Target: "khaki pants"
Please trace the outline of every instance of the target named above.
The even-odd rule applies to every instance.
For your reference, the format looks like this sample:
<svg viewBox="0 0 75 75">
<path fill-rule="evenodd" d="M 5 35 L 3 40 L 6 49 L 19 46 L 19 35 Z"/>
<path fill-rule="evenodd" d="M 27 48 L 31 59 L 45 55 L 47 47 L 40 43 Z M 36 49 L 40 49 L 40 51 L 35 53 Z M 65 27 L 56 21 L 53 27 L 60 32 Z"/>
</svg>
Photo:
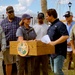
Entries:
<svg viewBox="0 0 75 75">
<path fill-rule="evenodd" d="M 73 55 L 72 52 L 71 50 L 71 52 L 67 52 L 67 56 L 64 62 L 64 69 L 68 69 L 67 70 L 71 68 L 71 64 L 73 56 L 71 55 Z"/>
<path fill-rule="evenodd" d="M 7 64 L 11 64 L 16 63 L 16 55 L 12 55 L 10 54 L 10 50 L 9 49 L 5 49 L 7 50 L 4 52 L 3 53 L 4 64 L 6 65 Z"/>
<path fill-rule="evenodd" d="M 64 62 L 63 70 L 64 70 L 65 75 L 69 75 L 69 71 L 71 68 L 71 64 L 73 61 L 74 66 L 73 64 L 74 71 L 73 72 L 74 74 L 72 75 L 75 75 L 75 56 L 72 52 L 71 50 L 71 52 L 67 52 L 67 56 Z"/>
</svg>

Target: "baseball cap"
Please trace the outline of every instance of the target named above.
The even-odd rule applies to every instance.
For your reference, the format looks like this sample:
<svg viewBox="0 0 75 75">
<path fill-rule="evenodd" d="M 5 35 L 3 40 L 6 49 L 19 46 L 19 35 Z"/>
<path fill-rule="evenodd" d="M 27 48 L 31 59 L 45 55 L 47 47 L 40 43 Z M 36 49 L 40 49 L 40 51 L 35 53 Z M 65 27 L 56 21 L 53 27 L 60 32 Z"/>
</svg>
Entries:
<svg viewBox="0 0 75 75">
<path fill-rule="evenodd" d="M 64 17 L 68 17 L 73 16 L 73 13 L 69 11 L 67 11 L 64 16 Z"/>
<path fill-rule="evenodd" d="M 44 19 L 44 14 L 42 13 L 38 13 L 37 18 L 40 19 Z"/>
<path fill-rule="evenodd" d="M 8 6 L 6 9 L 7 12 L 13 12 L 14 10 L 12 6 Z"/>
<path fill-rule="evenodd" d="M 25 18 L 29 19 L 32 18 L 29 14 L 23 14 L 22 17 L 22 19 Z"/>
</svg>

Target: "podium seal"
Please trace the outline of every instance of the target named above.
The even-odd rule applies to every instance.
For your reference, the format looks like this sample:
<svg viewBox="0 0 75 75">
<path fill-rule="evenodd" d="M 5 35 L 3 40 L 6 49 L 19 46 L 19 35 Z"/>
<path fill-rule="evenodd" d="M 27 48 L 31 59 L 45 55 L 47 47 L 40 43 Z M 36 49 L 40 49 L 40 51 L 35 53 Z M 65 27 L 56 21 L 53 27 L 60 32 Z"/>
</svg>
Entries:
<svg viewBox="0 0 75 75">
<path fill-rule="evenodd" d="M 17 47 L 18 54 L 21 56 L 26 56 L 28 53 L 28 46 L 26 42 L 20 42 Z"/>
</svg>

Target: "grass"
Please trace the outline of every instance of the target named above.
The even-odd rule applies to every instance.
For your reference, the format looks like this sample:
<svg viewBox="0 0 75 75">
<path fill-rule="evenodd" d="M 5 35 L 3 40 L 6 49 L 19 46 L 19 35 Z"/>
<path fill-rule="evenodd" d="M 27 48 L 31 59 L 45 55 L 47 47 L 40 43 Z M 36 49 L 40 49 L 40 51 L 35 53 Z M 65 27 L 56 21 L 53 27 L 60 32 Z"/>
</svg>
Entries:
<svg viewBox="0 0 75 75">
<path fill-rule="evenodd" d="M 67 72 L 66 70 L 66 73 L 64 69 L 63 71 L 65 75 L 74 75 L 75 75 L 74 72 L 74 70 L 70 70 Z M 53 72 L 49 70 L 49 75 L 54 75 Z M 67 73 L 68 73 L 69 74 L 67 74 Z"/>
<path fill-rule="evenodd" d="M 66 74 L 67 72 L 66 73 L 65 71 L 65 75 L 75 75 L 73 70 L 69 70 L 68 74 Z M 49 75 L 55 75 L 53 73 L 49 71 Z"/>
<path fill-rule="evenodd" d="M 74 72 L 73 68 L 72 70 L 68 70 L 68 72 L 65 70 L 63 70 L 64 74 L 66 75 L 75 75 Z M 54 75 L 49 66 L 49 72 L 48 70 L 49 74 L 47 75 Z M 42 75 L 42 71 L 41 70 L 41 75 Z M 67 73 L 68 73 L 69 74 L 67 74 Z"/>
<path fill-rule="evenodd" d="M 63 71 L 65 73 L 65 75 L 75 75 L 74 73 L 74 70 L 68 70 L 68 72 L 66 70 L 63 69 Z M 49 65 L 49 71 L 48 72 L 50 73 L 48 75 L 54 75 L 53 72 L 51 70 Z M 42 75 L 42 71 L 41 71 L 41 75 Z M 72 68 L 73 68 L 73 65 L 72 65 Z M 13 74 L 13 75 L 16 75 L 16 74 Z M 13 71 L 14 71 L 14 70 Z M 68 73 L 68 74 L 67 74 Z"/>
</svg>

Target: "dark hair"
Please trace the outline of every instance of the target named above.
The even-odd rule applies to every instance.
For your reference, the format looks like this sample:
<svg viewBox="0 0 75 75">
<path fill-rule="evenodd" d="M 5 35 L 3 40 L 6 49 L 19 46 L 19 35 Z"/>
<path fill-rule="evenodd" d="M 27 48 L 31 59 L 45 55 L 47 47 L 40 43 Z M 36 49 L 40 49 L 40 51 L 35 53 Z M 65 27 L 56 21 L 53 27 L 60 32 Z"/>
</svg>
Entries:
<svg viewBox="0 0 75 75">
<path fill-rule="evenodd" d="M 47 13 L 50 17 L 51 15 L 55 18 L 57 18 L 58 14 L 57 16 L 57 13 L 55 9 L 49 9 L 48 8 Z"/>
<path fill-rule="evenodd" d="M 40 19 L 44 19 L 44 13 L 40 12 L 39 14 L 38 12 L 37 18 Z"/>
</svg>

